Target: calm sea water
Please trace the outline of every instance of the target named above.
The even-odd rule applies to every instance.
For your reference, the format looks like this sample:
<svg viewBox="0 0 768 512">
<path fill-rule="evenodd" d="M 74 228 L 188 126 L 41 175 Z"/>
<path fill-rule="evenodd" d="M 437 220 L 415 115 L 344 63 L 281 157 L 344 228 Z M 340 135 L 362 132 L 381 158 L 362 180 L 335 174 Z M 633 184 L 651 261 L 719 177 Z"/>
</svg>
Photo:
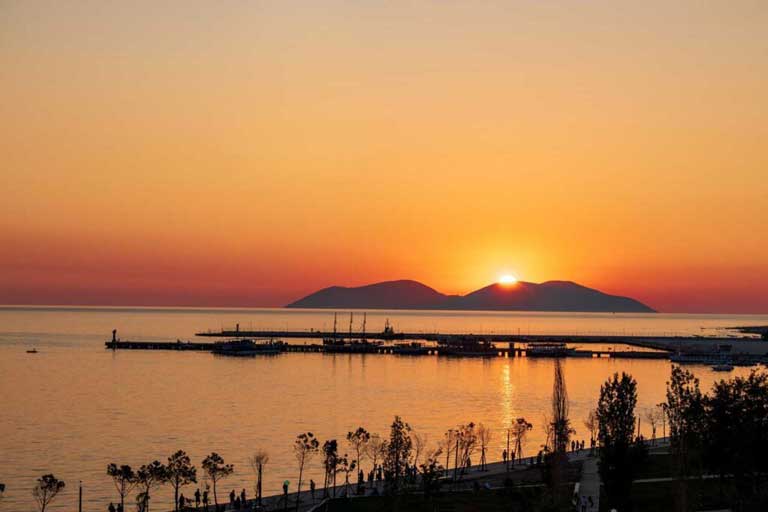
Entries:
<svg viewBox="0 0 768 512">
<path fill-rule="evenodd" d="M 482 360 L 373 355 L 287 354 L 243 360 L 220 358 L 207 353 L 149 351 L 107 352 L 102 344 L 116 327 L 123 339 L 191 339 L 195 332 L 241 324 L 241 328 L 332 329 L 333 315 L 327 311 L 252 309 L 46 308 L 0 308 L 0 479 L 7 487 L 0 510 L 34 510 L 30 488 L 40 475 L 51 472 L 68 483 L 65 491 L 57 500 L 52 510 L 71 510 L 76 506 L 78 481 L 83 482 L 85 511 L 103 510 L 117 496 L 104 468 L 111 462 L 135 466 L 166 458 L 176 449 L 186 449 L 198 466 L 204 455 L 216 450 L 237 470 L 220 488 L 222 496 L 233 488 L 253 494 L 253 476 L 246 460 L 258 448 L 266 448 L 272 457 L 266 469 L 266 493 L 277 493 L 283 480 L 290 480 L 293 491 L 297 473 L 290 445 L 297 434 L 311 430 L 321 439 L 338 438 L 360 425 L 385 436 L 393 415 L 400 415 L 434 445 L 447 429 L 469 421 L 482 422 L 495 430 L 490 459 L 499 459 L 505 440 L 503 429 L 513 419 L 522 415 L 534 424 L 525 452 L 534 455 L 543 441 L 542 418 L 549 408 L 554 362 L 513 357 Z M 381 330 L 387 318 L 398 330 L 454 332 L 681 334 L 717 334 L 726 326 L 768 324 L 768 316 L 588 314 L 378 311 L 368 313 L 368 330 Z M 589 437 L 581 422 L 596 401 L 600 384 L 614 372 L 628 370 L 638 381 L 640 411 L 662 401 L 670 366 L 667 361 L 569 359 L 564 361 L 573 424 L 580 439 Z M 153 496 L 154 511 L 172 509 L 169 490 L 161 490 Z M 692 367 L 706 389 L 720 376 L 706 367 Z M 322 481 L 319 460 L 313 461 L 309 476 Z M 748 373 L 748 369 L 738 368 L 731 375 Z M 34 346 L 39 354 L 25 353 Z M 346 329 L 347 316 L 339 319 Z"/>
</svg>

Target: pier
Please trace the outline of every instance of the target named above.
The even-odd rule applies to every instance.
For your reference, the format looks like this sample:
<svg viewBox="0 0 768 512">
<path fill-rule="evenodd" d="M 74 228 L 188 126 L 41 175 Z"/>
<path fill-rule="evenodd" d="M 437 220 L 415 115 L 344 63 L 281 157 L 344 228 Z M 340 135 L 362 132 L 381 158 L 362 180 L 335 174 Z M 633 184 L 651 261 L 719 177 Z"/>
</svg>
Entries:
<svg viewBox="0 0 768 512">
<path fill-rule="evenodd" d="M 610 358 L 645 359 L 669 359 L 672 354 L 723 354 L 768 357 L 768 343 L 756 337 L 651 336 L 609 334 L 560 334 L 464 333 L 396 332 L 390 326 L 379 332 L 348 332 L 311 330 L 241 330 L 239 324 L 235 328 L 200 332 L 195 335 L 202 338 L 276 340 L 280 352 L 292 353 L 305 352 L 344 354 L 386 354 L 402 356 L 501 357 L 544 357 Z M 116 350 L 170 350 L 213 351 L 216 343 L 197 341 L 123 341 L 118 339 L 114 330 L 112 340 L 105 343 L 106 348 Z M 554 344 L 570 345 L 565 353 L 549 354 L 536 348 Z M 591 350 L 577 345 L 604 345 Z M 615 345 L 638 348 L 639 350 L 617 348 Z M 611 349 L 604 346 L 614 345 Z"/>
</svg>

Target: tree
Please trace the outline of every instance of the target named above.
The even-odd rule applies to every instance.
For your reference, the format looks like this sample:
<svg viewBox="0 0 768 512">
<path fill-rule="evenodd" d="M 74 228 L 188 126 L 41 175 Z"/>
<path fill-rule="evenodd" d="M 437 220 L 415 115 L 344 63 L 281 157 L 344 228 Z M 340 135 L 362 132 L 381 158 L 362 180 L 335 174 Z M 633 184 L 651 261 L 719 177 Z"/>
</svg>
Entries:
<svg viewBox="0 0 768 512">
<path fill-rule="evenodd" d="M 168 475 L 166 466 L 156 460 L 147 465 L 142 465 L 136 473 L 136 485 L 142 492 L 137 496 L 137 501 L 141 506 L 142 512 L 149 512 L 149 507 L 150 493 L 152 489 L 157 488 L 167 482 Z"/>
<path fill-rule="evenodd" d="M 423 453 L 427 443 L 428 437 L 427 435 L 418 433 L 413 433 L 411 436 L 413 442 L 414 456 L 414 465 L 417 466 L 420 458 Z"/>
<path fill-rule="evenodd" d="M 511 428 L 512 436 L 514 440 L 514 453 L 520 462 L 522 460 L 523 448 L 523 442 L 528 433 L 534 426 L 525 419 L 526 418 L 521 417 L 516 419 Z M 511 454 L 508 457 L 513 458 Z"/>
<path fill-rule="evenodd" d="M 486 466 L 487 462 L 486 458 L 486 454 L 488 446 L 493 437 L 491 429 L 487 427 L 480 423 L 477 429 L 477 439 L 480 445 L 481 455 L 480 465 L 482 470 L 486 470 Z"/>
<path fill-rule="evenodd" d="M 766 487 L 763 480 L 768 468 L 768 374 L 753 372 L 747 377 L 737 377 L 728 381 L 723 380 L 714 384 L 711 396 L 706 397 L 706 432 L 704 452 L 708 466 L 720 476 L 721 491 L 725 475 L 733 475 L 733 481 L 739 503 L 734 503 L 736 510 L 763 510 L 767 502 Z"/>
<path fill-rule="evenodd" d="M 190 457 L 181 449 L 168 458 L 167 471 L 167 478 L 174 490 L 174 496 L 175 510 L 178 511 L 179 492 L 180 488 L 191 483 L 197 483 L 197 473 L 196 469 L 191 463 Z"/>
<path fill-rule="evenodd" d="M 671 449 L 677 468 L 677 507 L 680 511 L 689 509 L 688 488 L 688 480 L 690 476 L 701 473 L 702 441 L 705 434 L 705 412 L 704 405 L 705 399 L 700 390 L 698 379 L 694 377 L 692 373 L 677 366 L 673 366 L 670 379 L 667 384 L 667 393 L 666 411 L 669 424 L 670 443 Z"/>
<path fill-rule="evenodd" d="M 392 480 L 394 488 L 397 489 L 399 485 L 399 480 L 404 472 L 404 467 L 410 457 L 412 449 L 412 442 L 410 436 L 411 428 L 409 424 L 402 421 L 399 416 L 395 416 L 390 431 L 390 438 L 388 443 L 386 456 L 384 462 L 385 470 Z"/>
<path fill-rule="evenodd" d="M 231 464 L 225 464 L 224 459 L 214 451 L 202 461 L 202 467 L 203 469 L 210 479 L 213 485 L 214 497 L 214 504 L 218 507 L 217 494 L 217 482 L 231 475 L 234 471 L 234 466 Z"/>
<path fill-rule="evenodd" d="M 339 465 L 340 471 L 345 474 L 345 494 L 348 488 L 349 482 L 349 473 L 355 470 L 356 466 L 356 461 L 354 460 L 350 461 L 348 455 L 345 453 L 339 460 Z"/>
<path fill-rule="evenodd" d="M 645 410 L 644 417 L 648 421 L 650 425 L 652 430 L 651 439 L 653 444 L 655 445 L 656 439 L 657 429 L 660 419 L 661 421 L 660 410 L 656 407 L 650 407 Z"/>
<path fill-rule="evenodd" d="M 335 495 L 335 477 L 339 464 L 338 443 L 335 439 L 326 441 L 323 445 L 323 463 L 325 471 L 324 482 L 324 497 L 328 497 L 328 487 L 333 481 L 334 487 L 334 497 Z"/>
<path fill-rule="evenodd" d="M 257 450 L 249 460 L 252 468 L 257 478 L 257 482 L 255 487 L 255 491 L 257 496 L 257 505 L 261 508 L 262 500 L 262 493 L 263 471 L 264 466 L 269 462 L 269 454 L 264 450 Z"/>
<path fill-rule="evenodd" d="M 560 359 L 555 359 L 554 372 L 554 378 L 552 400 L 552 417 L 551 421 L 552 431 L 552 440 L 551 450 L 556 453 L 562 454 L 566 452 L 571 434 L 575 432 L 570 425 L 568 396 Z"/>
<path fill-rule="evenodd" d="M 446 462 L 445 466 L 446 476 L 448 471 L 450 467 L 450 462 L 451 454 L 455 451 L 456 438 L 457 432 L 453 429 L 449 429 L 445 434 L 443 439 L 440 441 L 439 446 L 442 449 L 440 450 L 445 452 L 446 456 Z"/>
<path fill-rule="evenodd" d="M 596 413 L 599 427 L 600 454 L 599 471 L 607 493 L 610 505 L 620 510 L 630 510 L 629 499 L 634 470 L 643 448 L 633 448 L 633 435 L 635 423 L 635 409 L 637 401 L 637 383 L 629 374 L 622 373 L 621 377 L 616 373 L 601 386 L 600 396 Z"/>
<path fill-rule="evenodd" d="M 346 438 L 351 448 L 355 451 L 356 457 L 355 461 L 358 468 L 361 468 L 361 459 L 365 452 L 366 447 L 371 437 L 370 433 L 362 427 L 358 427 L 354 432 L 348 432 L 347 437 Z"/>
<path fill-rule="evenodd" d="M 425 498 L 429 500 L 433 491 L 438 490 L 440 483 L 440 474 L 443 469 L 438 461 L 441 454 L 440 448 L 436 448 L 425 453 L 425 461 L 419 466 L 420 470 L 422 486 Z"/>
<path fill-rule="evenodd" d="M 296 499 L 296 510 L 298 511 L 300 503 L 300 495 L 302 483 L 303 471 L 306 463 L 310 461 L 319 451 L 319 442 L 311 432 L 299 434 L 294 442 L 293 449 L 295 457 L 299 466 L 299 474 Z"/>
<path fill-rule="evenodd" d="M 599 423 L 597 417 L 597 413 L 595 409 L 591 409 L 588 414 L 583 423 L 590 435 L 590 445 L 597 441 L 597 435 L 599 427 Z"/>
<path fill-rule="evenodd" d="M 37 480 L 36 486 L 32 489 L 32 493 L 38 505 L 40 512 L 45 512 L 46 508 L 54 499 L 65 486 L 64 482 L 58 479 L 52 474 L 46 474 Z"/>
<path fill-rule="evenodd" d="M 136 474 L 129 465 L 124 465 L 118 466 L 113 463 L 108 465 L 107 470 L 107 474 L 111 477 L 120 497 L 120 503 L 124 511 L 125 502 L 125 498 L 136 485 Z"/>
<path fill-rule="evenodd" d="M 374 472 L 375 472 L 379 461 L 383 460 L 385 458 L 388 448 L 387 441 L 381 438 L 380 434 L 372 434 L 366 446 L 366 452 L 372 463 Z"/>
<path fill-rule="evenodd" d="M 477 435 L 474 423 L 471 422 L 467 424 L 459 426 L 456 432 L 457 447 L 458 451 L 455 455 L 456 464 L 462 471 L 469 466 L 471 456 L 477 445 L 478 436 Z"/>
</svg>

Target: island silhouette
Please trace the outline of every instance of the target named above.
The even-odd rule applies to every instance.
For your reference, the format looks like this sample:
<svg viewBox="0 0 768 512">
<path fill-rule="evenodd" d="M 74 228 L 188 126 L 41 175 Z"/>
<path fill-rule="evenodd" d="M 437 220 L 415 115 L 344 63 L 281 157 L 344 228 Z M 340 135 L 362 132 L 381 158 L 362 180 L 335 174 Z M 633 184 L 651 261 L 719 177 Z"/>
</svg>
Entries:
<svg viewBox="0 0 768 512">
<path fill-rule="evenodd" d="M 334 308 L 389 309 L 458 310 L 593 312 L 626 312 L 655 313 L 654 309 L 632 298 L 612 295 L 568 281 L 550 281 L 539 283 L 519 281 L 513 284 L 495 283 L 465 295 L 446 295 L 415 280 L 395 280 L 354 287 L 331 286 L 320 290 L 287 305 L 288 308 Z"/>
</svg>

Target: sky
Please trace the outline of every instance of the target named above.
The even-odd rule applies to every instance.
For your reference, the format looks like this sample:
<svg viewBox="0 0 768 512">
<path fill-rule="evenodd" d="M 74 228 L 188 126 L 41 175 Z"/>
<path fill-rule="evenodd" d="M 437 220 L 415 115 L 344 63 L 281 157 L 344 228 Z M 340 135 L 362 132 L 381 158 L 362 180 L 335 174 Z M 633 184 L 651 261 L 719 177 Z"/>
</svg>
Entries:
<svg viewBox="0 0 768 512">
<path fill-rule="evenodd" d="M 628 2 L 602 1 L 300 1 L 136 2 L 88 1 L 58 2 L 0 0 L 0 304 L 279 306 L 327 285 L 357 285 L 390 279 L 413 278 L 446 293 L 468 293 L 510 273 L 525 281 L 567 280 L 639 299 L 664 312 L 767 313 L 768 307 L 768 6 L 764 1 Z"/>
</svg>

